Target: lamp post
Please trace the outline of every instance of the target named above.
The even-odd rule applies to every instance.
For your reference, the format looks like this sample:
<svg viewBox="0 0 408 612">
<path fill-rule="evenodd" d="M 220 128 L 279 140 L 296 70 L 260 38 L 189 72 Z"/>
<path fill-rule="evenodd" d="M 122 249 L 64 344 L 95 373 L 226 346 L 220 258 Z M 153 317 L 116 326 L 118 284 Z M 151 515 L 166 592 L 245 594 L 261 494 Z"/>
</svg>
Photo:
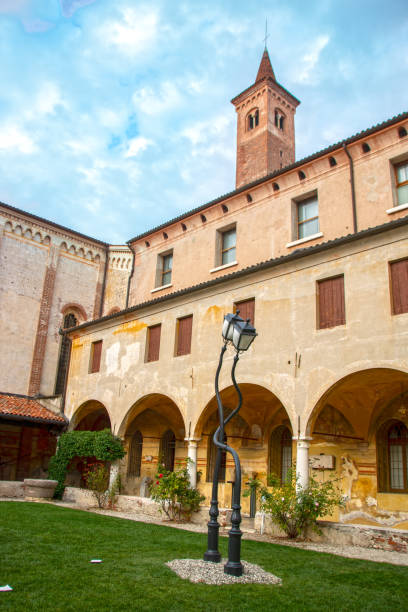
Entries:
<svg viewBox="0 0 408 612">
<path fill-rule="evenodd" d="M 213 479 L 212 496 L 209 514 L 210 518 L 208 525 L 208 548 L 204 555 L 204 560 L 218 562 L 222 559 L 218 549 L 219 524 L 217 520 L 219 514 L 218 503 L 218 486 L 219 470 L 221 465 L 222 451 L 230 452 L 234 460 L 236 480 L 233 492 L 232 505 L 231 528 L 229 532 L 228 561 L 224 567 L 224 572 L 236 576 L 242 576 L 242 565 L 240 560 L 241 534 L 240 526 L 241 520 L 240 506 L 241 484 L 241 468 L 238 453 L 224 442 L 224 432 L 226 424 L 239 412 L 242 404 L 242 395 L 235 378 L 235 370 L 241 353 L 248 349 L 257 335 L 255 329 L 249 322 L 242 319 L 238 310 L 236 314 L 227 314 L 224 318 L 222 333 L 224 343 L 221 349 L 220 356 L 215 378 L 215 391 L 218 407 L 219 425 L 213 437 L 214 444 L 217 448 Z M 235 409 L 224 419 L 224 410 L 219 390 L 219 377 L 225 352 L 231 343 L 236 352 L 231 372 L 231 378 L 238 397 L 238 403 Z"/>
</svg>

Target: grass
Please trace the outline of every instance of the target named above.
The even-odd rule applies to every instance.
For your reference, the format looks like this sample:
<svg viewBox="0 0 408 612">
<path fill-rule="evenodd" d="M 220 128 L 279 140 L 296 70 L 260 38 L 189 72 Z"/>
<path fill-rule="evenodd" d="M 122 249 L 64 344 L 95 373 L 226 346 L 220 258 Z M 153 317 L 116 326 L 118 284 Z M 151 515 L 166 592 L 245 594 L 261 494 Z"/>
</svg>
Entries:
<svg viewBox="0 0 408 612">
<path fill-rule="evenodd" d="M 194 584 L 181 579 L 163 564 L 174 558 L 201 558 L 206 547 L 206 536 L 163 526 L 139 523 L 45 504 L 0 502 L 0 585 L 11 584 L 13 592 L 0 592 L 0 609 L 18 611 L 141 611 L 182 610 L 203 611 L 277 610 L 312 611 L 365 611 L 408 610 L 408 568 L 357 560 L 254 541 L 242 541 L 242 559 L 255 563 L 283 579 L 283 586 L 241 584 L 217 586 Z M 221 552 L 226 557 L 227 538 L 220 538 Z M 89 564 L 92 558 L 102 558 L 104 563 L 97 565 Z"/>
</svg>

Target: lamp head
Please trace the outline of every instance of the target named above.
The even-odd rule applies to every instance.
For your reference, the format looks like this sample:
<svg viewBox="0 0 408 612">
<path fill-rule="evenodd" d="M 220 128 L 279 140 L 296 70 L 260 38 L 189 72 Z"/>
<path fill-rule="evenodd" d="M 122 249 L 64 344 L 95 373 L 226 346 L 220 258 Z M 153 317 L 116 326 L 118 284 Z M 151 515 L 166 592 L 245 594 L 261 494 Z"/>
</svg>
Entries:
<svg viewBox="0 0 408 612">
<path fill-rule="evenodd" d="M 249 319 L 246 321 L 242 320 L 239 316 L 239 320 L 233 322 L 233 328 L 232 341 L 235 349 L 239 352 L 248 350 L 248 349 L 258 334 L 256 332 L 255 328 L 250 324 Z"/>
<path fill-rule="evenodd" d="M 233 341 L 233 335 L 234 325 L 236 321 L 244 321 L 239 315 L 239 310 L 236 314 L 229 313 L 223 317 L 224 319 L 222 331 L 222 335 L 225 341 Z"/>
</svg>

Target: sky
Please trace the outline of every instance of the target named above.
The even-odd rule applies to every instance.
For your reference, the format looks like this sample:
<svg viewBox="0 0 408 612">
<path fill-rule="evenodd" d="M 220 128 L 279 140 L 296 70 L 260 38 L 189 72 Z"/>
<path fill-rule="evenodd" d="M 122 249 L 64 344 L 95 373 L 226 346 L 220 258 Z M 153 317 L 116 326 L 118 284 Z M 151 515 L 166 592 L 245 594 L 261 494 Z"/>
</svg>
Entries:
<svg viewBox="0 0 408 612">
<path fill-rule="evenodd" d="M 264 48 L 265 18 L 269 23 L 267 45 L 277 81 L 302 101 L 296 113 L 296 159 L 300 159 L 408 109 L 408 0 L 192 0 L 0 0 L 0 201 L 115 245 L 235 189 L 236 115 L 230 100 L 254 82 Z"/>
</svg>

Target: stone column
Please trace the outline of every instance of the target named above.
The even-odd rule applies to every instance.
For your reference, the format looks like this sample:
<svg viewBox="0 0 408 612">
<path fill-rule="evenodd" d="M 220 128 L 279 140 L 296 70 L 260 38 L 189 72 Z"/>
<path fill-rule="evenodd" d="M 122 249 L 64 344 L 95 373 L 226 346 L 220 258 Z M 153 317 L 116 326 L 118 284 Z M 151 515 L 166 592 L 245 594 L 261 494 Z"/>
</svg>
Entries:
<svg viewBox="0 0 408 612">
<path fill-rule="evenodd" d="M 309 482 L 309 452 L 310 442 L 311 438 L 305 437 L 298 437 L 297 440 L 297 449 L 296 468 L 296 472 L 298 479 L 298 487 L 304 488 L 308 486 Z"/>
<path fill-rule="evenodd" d="M 186 441 L 188 441 L 188 458 L 191 460 L 188 464 L 188 470 L 190 481 L 191 488 L 195 488 L 197 484 L 197 452 L 198 440 L 196 439 L 186 438 Z"/>
</svg>

